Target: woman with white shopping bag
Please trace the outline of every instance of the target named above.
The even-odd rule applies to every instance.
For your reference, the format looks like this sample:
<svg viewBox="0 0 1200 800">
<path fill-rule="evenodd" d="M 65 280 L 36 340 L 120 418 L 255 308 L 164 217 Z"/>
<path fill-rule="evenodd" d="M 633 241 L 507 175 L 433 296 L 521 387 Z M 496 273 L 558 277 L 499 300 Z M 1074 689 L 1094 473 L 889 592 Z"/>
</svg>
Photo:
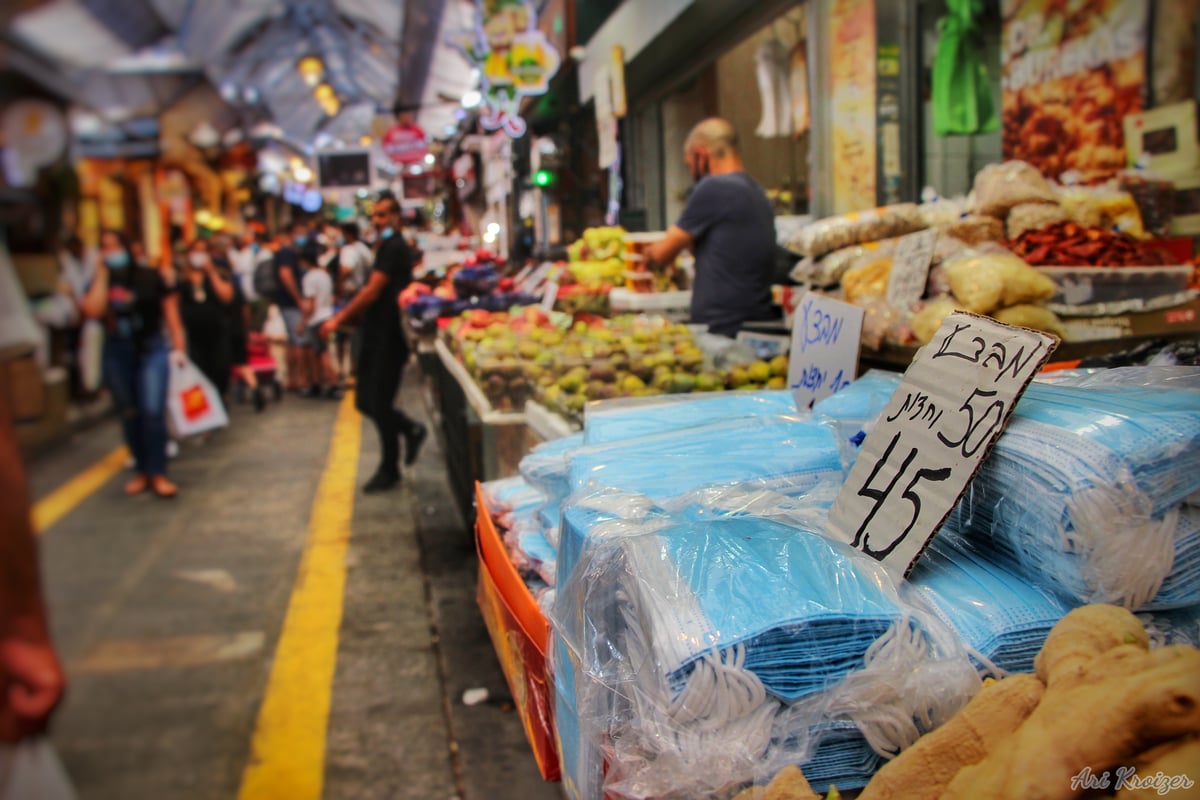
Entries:
<svg viewBox="0 0 1200 800">
<path fill-rule="evenodd" d="M 107 334 L 103 350 L 103 377 L 121 419 L 125 441 L 135 461 L 138 474 L 124 488 L 131 495 L 150 490 L 161 498 L 175 497 L 178 488 L 167 478 L 167 402 L 170 365 L 186 363 L 186 342 L 179 314 L 178 297 L 173 278 L 169 279 L 159 271 L 136 262 L 123 235 L 108 230 L 101 236 L 100 261 L 95 279 L 79 305 L 86 318 L 103 320 Z"/>
</svg>

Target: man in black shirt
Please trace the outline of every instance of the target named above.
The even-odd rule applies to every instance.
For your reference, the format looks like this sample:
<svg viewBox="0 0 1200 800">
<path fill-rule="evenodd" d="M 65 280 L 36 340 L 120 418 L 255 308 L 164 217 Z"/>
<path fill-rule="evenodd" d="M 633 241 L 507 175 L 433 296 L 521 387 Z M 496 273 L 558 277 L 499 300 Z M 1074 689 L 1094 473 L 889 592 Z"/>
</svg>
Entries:
<svg viewBox="0 0 1200 800">
<path fill-rule="evenodd" d="M 770 287 L 775 266 L 775 238 L 773 210 L 762 187 L 747 173 L 737 149 L 737 137 L 732 125 L 723 119 L 711 118 L 696 125 L 685 142 L 685 158 L 692 176 L 697 182 L 677 223 L 669 227 L 663 240 L 652 247 L 647 255 L 652 264 L 667 265 L 684 249 L 691 249 L 695 256 L 695 273 L 691 306 L 691 322 L 707 325 L 712 333 L 734 338 L 745 322 L 769 319 L 772 315 Z"/>
<path fill-rule="evenodd" d="M 380 242 L 366 284 L 341 311 L 321 325 L 320 334 L 324 338 L 361 314 L 362 347 L 358 356 L 356 372 L 356 407 L 375 423 L 381 442 L 382 458 L 378 471 L 362 488 L 367 494 L 394 488 L 400 482 L 399 439 L 402 434 L 405 440 L 405 465 L 414 463 L 420 448 L 428 433 L 426 427 L 396 408 L 394 404 L 408 356 L 407 342 L 403 334 L 398 295 L 412 280 L 414 254 L 400 233 L 400 205 L 391 193 L 383 193 L 376 202 L 371 218 Z"/>
</svg>

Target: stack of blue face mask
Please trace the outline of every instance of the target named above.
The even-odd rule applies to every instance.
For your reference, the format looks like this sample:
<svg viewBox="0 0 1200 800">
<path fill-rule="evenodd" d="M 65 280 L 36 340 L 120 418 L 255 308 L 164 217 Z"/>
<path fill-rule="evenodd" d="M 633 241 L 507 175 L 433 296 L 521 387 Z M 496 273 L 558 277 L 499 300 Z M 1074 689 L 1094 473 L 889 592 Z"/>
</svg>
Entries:
<svg viewBox="0 0 1200 800">
<path fill-rule="evenodd" d="M 629 600 L 647 622 L 648 645 L 674 691 L 680 691 L 690 676 L 692 665 L 710 651 L 745 645 L 745 668 L 757 675 L 768 692 L 785 701 L 793 701 L 828 687 L 862 662 L 867 649 L 895 623 L 901 611 L 871 573 L 862 573 L 843 547 L 821 536 L 764 520 L 742 519 L 676 524 L 648 534 L 628 537 L 618 542 L 632 579 L 627 588 Z"/>
<path fill-rule="evenodd" d="M 574 492 L 586 493 L 608 488 L 644 495 L 656 500 L 666 500 L 709 485 L 744 485 L 792 496 L 804 495 L 822 483 L 840 483 L 843 477 L 842 465 L 832 427 L 794 416 L 766 416 L 738 419 L 723 423 L 686 429 L 578 449 L 570 456 L 569 479 Z"/>
<path fill-rule="evenodd" d="M 1200 602 L 1200 585 L 1196 579 L 1199 541 L 1189 533 L 1180 511 L 1182 502 L 1200 489 L 1200 394 L 1176 381 L 1153 385 L 1157 372 L 1145 371 L 1146 385 L 1136 385 L 1137 372 L 1125 370 L 1123 385 L 1092 384 L 1086 387 L 1034 383 L 1029 386 L 1004 431 L 948 521 L 946 537 L 958 531 L 970 546 L 1001 562 L 1039 587 L 1050 589 L 1069 603 L 1110 602 L 1133 608 L 1160 608 Z M 897 386 L 900 379 L 871 373 L 817 406 L 813 412 L 841 422 L 843 432 L 878 416 L 888 401 L 887 385 Z"/>
<path fill-rule="evenodd" d="M 1051 629 L 1070 609 L 1053 595 L 1030 586 L 1026 580 L 1009 570 L 966 549 L 950 545 L 946 537 L 938 537 L 922 556 L 909 579 L 942 620 L 948 624 L 972 650 L 974 658 L 990 671 L 1000 670 L 1011 673 L 1033 671 L 1034 660 Z"/>
<path fill-rule="evenodd" d="M 1158 592 L 1146 606 L 1150 609 L 1182 609 L 1190 607 L 1200 607 L 1200 507 L 1186 504 L 1180 508 L 1179 520 L 1174 547 L 1174 557 L 1171 572 L 1164 580 Z"/>
<path fill-rule="evenodd" d="M 584 438 L 582 432 L 543 443 L 534 448 L 522 459 L 519 465 L 520 473 L 527 483 L 541 490 L 551 502 L 560 500 L 566 496 L 570 490 L 567 480 L 567 455 L 584 444 Z"/>
<path fill-rule="evenodd" d="M 587 409 L 585 421 L 585 440 L 589 446 L 653 435 L 686 428 L 707 426 L 719 422 L 748 417 L 763 417 L 781 415 L 795 415 L 797 410 L 793 395 L 788 391 L 754 391 L 680 396 L 666 396 L 658 402 L 641 402 L 627 403 L 620 401 L 601 403 Z"/>
<path fill-rule="evenodd" d="M 1179 551 L 1179 508 L 1185 498 L 1200 488 L 1200 392 L 1155 388 L 1082 388 L 1031 384 L 1002 435 L 950 520 L 975 546 L 987 548 L 1031 580 L 1054 591 L 1072 602 L 1113 602 L 1133 608 L 1152 607 L 1162 581 L 1170 578 L 1175 560 L 1186 566 L 1196 555 Z"/>
<path fill-rule="evenodd" d="M 537 488 L 529 484 L 519 476 L 507 478 L 481 483 L 482 494 L 490 512 L 494 515 L 527 511 L 532 513 L 546 501 L 546 496 Z"/>
<path fill-rule="evenodd" d="M 817 745 L 811 758 L 801 766 L 805 777 L 814 791 L 825 794 L 833 784 L 840 789 L 858 789 L 864 787 L 885 762 L 884 758 L 871 749 L 853 723 L 842 721 L 832 721 L 818 725 L 816 731 Z"/>
</svg>

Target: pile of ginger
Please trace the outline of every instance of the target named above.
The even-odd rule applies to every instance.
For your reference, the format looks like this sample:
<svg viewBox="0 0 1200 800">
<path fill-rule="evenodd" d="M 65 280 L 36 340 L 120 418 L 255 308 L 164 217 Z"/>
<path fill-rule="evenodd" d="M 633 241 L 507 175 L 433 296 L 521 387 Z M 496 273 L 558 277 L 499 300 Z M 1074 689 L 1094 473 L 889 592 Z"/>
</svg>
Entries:
<svg viewBox="0 0 1200 800">
<path fill-rule="evenodd" d="M 1061 800 L 1080 797 L 1125 800 L 1195 800 L 1200 797 L 1200 649 L 1177 644 L 1152 650 L 1144 627 L 1127 609 L 1106 605 L 1089 605 L 1071 611 L 1053 628 L 1035 662 L 1035 674 L 1017 674 L 987 685 L 958 714 L 885 765 L 858 796 L 859 800 Z M 796 767 L 788 767 L 766 786 L 744 790 L 735 800 L 819 800 Z"/>
</svg>

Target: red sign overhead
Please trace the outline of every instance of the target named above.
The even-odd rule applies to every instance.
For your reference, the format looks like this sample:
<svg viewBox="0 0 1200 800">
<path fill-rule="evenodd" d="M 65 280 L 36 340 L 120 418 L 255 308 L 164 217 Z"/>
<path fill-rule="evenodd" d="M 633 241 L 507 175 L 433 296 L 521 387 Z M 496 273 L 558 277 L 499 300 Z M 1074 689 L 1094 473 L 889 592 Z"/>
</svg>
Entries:
<svg viewBox="0 0 1200 800">
<path fill-rule="evenodd" d="M 382 148 L 388 157 L 395 163 L 408 165 L 422 162 L 428 153 L 428 139 L 424 131 L 419 126 L 409 123 L 402 123 L 394 126 L 385 133 L 381 141 Z"/>
</svg>

